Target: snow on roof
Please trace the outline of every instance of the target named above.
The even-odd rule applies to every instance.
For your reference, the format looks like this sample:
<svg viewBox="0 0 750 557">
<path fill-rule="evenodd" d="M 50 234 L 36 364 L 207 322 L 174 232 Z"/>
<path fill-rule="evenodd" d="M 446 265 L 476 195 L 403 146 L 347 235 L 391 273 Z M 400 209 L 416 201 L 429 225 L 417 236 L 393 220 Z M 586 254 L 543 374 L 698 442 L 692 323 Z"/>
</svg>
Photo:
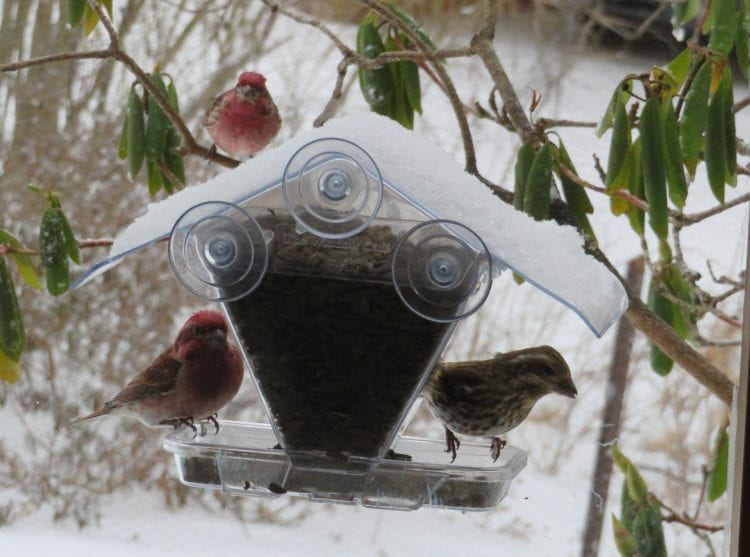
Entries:
<svg viewBox="0 0 750 557">
<path fill-rule="evenodd" d="M 330 120 L 325 126 L 307 131 L 200 185 L 188 188 L 162 201 L 150 204 L 145 212 L 116 237 L 108 258 L 93 266 L 74 286 L 79 287 L 121 261 L 123 257 L 168 236 L 176 220 L 192 206 L 207 201 L 235 202 L 251 193 L 250 184 L 259 186 L 252 189 L 264 189 L 279 182 L 286 163 L 298 149 L 316 138 L 334 137 L 349 140 L 361 147 L 375 160 L 384 178 L 437 217 L 458 221 L 473 229 L 484 241 L 495 259 L 576 312 L 597 336 L 602 336 L 627 308 L 627 296 L 619 280 L 600 262 L 584 252 L 583 239 L 573 227 L 559 225 L 552 221 L 538 221 L 500 201 L 476 178 L 466 173 L 448 153 L 389 119 L 372 113 L 366 113 Z"/>
</svg>

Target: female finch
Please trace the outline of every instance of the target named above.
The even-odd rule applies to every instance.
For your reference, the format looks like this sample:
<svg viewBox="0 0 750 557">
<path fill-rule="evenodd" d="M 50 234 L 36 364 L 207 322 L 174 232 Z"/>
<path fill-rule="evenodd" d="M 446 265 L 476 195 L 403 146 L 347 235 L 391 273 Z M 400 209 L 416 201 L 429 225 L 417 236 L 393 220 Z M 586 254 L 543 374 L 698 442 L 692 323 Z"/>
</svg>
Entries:
<svg viewBox="0 0 750 557">
<path fill-rule="evenodd" d="M 252 156 L 265 147 L 277 134 L 281 125 L 280 115 L 265 85 L 265 76 L 255 72 L 243 72 L 239 77 L 235 87 L 219 95 L 208 110 L 204 122 L 209 134 L 216 146 L 233 156 L 240 157 Z"/>
<path fill-rule="evenodd" d="M 491 451 L 493 462 L 497 460 L 505 441 L 498 436 L 516 427 L 527 417 L 537 400 L 551 392 L 574 398 L 577 394 L 567 363 L 555 349 L 549 346 L 540 346 L 499 354 L 492 360 L 437 364 L 425 388 L 425 395 L 432 412 L 445 426 L 447 447 L 446 452 L 452 452 L 452 463 L 461 444 L 454 433 L 492 438 Z"/>
<path fill-rule="evenodd" d="M 219 426 L 215 414 L 236 395 L 242 383 L 244 366 L 239 350 L 227 342 L 227 322 L 222 314 L 216 311 L 204 310 L 193 314 L 181 329 L 174 343 L 147 368 L 141 372 L 118 394 L 93 413 L 77 418 L 67 425 L 71 425 L 109 414 L 136 417 L 148 426 L 188 424 L 195 431 L 194 420 L 209 420 L 213 422 L 218 433 Z"/>
</svg>

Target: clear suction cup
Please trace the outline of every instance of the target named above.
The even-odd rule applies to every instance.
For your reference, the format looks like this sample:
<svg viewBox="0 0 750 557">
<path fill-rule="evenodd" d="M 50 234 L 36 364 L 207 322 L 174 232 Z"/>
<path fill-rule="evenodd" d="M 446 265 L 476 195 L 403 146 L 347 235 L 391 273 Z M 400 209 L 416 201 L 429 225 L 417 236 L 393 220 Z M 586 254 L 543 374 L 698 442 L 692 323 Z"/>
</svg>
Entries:
<svg viewBox="0 0 750 557">
<path fill-rule="evenodd" d="M 374 160 L 363 150 L 355 144 L 346 140 L 331 138 L 323 138 L 311 142 L 299 149 L 288 162 L 283 175 L 282 190 L 286 206 L 296 221 L 306 230 L 318 236 L 328 238 L 346 238 L 354 235 L 366 228 L 378 212 L 383 197 L 383 187 L 381 174 Z"/>
<path fill-rule="evenodd" d="M 414 312 L 427 319 L 440 322 L 448 322 L 461 319 L 477 311 L 489 295 L 492 282 L 492 262 L 490 254 L 482 239 L 470 229 L 459 223 L 447 220 L 436 220 L 422 223 L 414 227 L 403 237 L 395 249 L 392 261 L 393 280 L 398 294 L 406 305 Z"/>
<path fill-rule="evenodd" d="M 195 205 L 181 216 L 173 227 L 169 243 L 169 256 L 170 264 L 178 280 L 191 292 L 207 300 L 216 301 L 231 301 L 245 296 L 257 287 L 265 274 L 268 263 L 268 250 L 263 231 L 255 219 L 243 209 L 231 203 L 215 201 Z"/>
</svg>

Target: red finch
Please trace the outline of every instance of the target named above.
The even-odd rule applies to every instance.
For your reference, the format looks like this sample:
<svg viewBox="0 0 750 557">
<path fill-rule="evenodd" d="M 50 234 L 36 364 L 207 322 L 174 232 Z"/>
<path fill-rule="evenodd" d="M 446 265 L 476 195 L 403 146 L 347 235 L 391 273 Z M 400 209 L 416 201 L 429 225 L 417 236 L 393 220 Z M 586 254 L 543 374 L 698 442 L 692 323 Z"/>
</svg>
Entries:
<svg viewBox="0 0 750 557">
<path fill-rule="evenodd" d="M 558 351 L 549 346 L 540 346 L 504 353 L 498 353 L 492 360 L 437 364 L 425 388 L 425 396 L 434 415 L 444 423 L 446 434 L 447 452 L 451 452 L 454 462 L 460 443 L 454 433 L 492 438 L 490 455 L 496 461 L 505 442 L 498 436 L 516 427 L 527 417 L 537 400 L 551 392 L 574 398 L 577 394 L 568 365 Z"/>
<path fill-rule="evenodd" d="M 239 76 L 236 87 L 219 95 L 208 110 L 204 122 L 209 134 L 216 146 L 233 156 L 240 157 L 252 156 L 265 147 L 277 134 L 281 125 L 279 113 L 265 85 L 265 76 L 255 72 L 244 72 Z"/>
<path fill-rule="evenodd" d="M 244 368 L 240 351 L 227 342 L 227 322 L 222 314 L 216 311 L 204 310 L 193 314 L 180 331 L 174 343 L 147 368 L 141 372 L 118 394 L 93 413 L 74 419 L 69 425 L 110 414 L 136 417 L 148 426 L 185 424 L 196 430 L 193 420 L 211 420 L 219 430 L 216 413 L 236 395 L 243 379 Z"/>
</svg>

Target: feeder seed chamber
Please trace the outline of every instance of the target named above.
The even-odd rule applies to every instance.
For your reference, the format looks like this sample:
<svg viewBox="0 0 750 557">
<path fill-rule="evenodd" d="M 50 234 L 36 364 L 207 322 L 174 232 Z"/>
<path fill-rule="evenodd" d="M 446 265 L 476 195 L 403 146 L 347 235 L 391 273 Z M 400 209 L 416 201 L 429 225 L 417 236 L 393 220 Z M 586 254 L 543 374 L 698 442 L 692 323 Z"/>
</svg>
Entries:
<svg viewBox="0 0 750 557">
<path fill-rule="evenodd" d="M 388 168 L 403 171 L 397 147 L 407 134 L 409 146 L 425 148 L 416 135 L 371 116 L 357 116 L 289 142 L 218 177 L 224 184 L 188 189 L 164 201 L 166 212 L 150 208 L 146 223 L 137 221 L 114 255 L 90 270 L 79 285 L 119 261 L 123 256 L 169 235 L 169 262 L 182 285 L 200 298 L 221 303 L 241 346 L 246 364 L 265 406 L 270 424 L 222 421 L 219 433 L 204 429 L 198 437 L 185 427 L 167 436 L 163 447 L 174 454 L 180 479 L 186 485 L 244 495 L 274 497 L 286 493 L 317 501 L 406 510 L 427 506 L 463 510 L 490 510 L 507 494 L 513 479 L 527 463 L 524 451 L 507 445 L 496 463 L 491 462 L 485 444 L 463 443 L 456 463 L 448 464 L 444 441 L 401 436 L 421 390 L 460 320 L 476 312 L 488 297 L 493 280 L 508 263 L 496 253 L 467 224 L 445 217 L 415 197 L 413 190 L 388 175 Z M 574 309 L 597 332 L 581 304 L 537 282 L 538 286 Z M 458 187 L 445 187 L 436 175 L 432 187 L 443 188 L 442 197 L 462 196 Z M 620 298 L 604 318 L 611 323 L 625 308 Z M 429 164 L 414 169 L 417 182 L 430 174 Z M 379 151 L 378 160 L 356 142 L 362 135 L 370 148 Z M 362 124 L 380 132 L 364 134 Z M 392 139 L 391 150 L 378 148 Z M 533 273 L 523 274 L 534 283 Z"/>
</svg>

